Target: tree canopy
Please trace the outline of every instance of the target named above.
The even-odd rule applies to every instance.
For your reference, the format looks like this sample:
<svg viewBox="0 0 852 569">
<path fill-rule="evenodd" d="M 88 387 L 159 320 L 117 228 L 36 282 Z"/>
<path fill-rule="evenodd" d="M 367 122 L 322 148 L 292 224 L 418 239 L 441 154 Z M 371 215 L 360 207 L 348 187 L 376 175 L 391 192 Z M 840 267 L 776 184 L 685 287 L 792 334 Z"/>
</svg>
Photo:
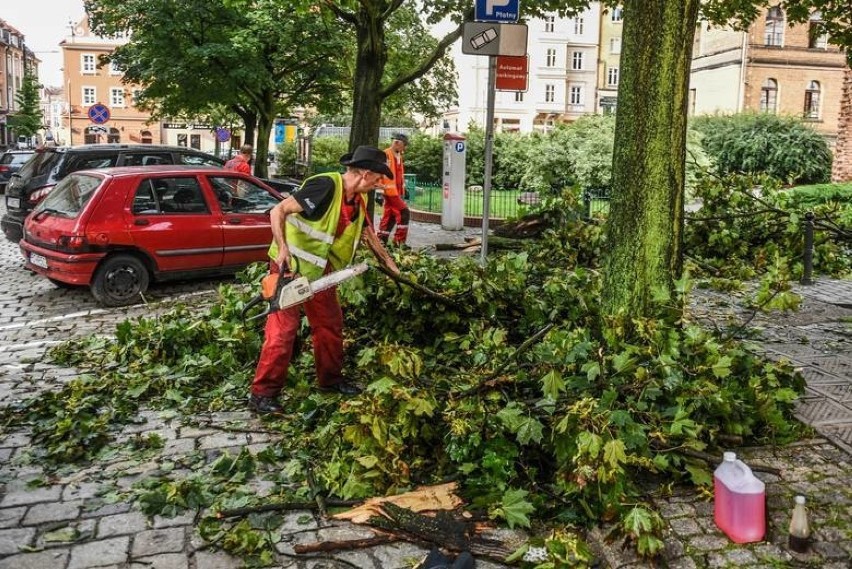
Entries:
<svg viewBox="0 0 852 569">
<path fill-rule="evenodd" d="M 21 87 L 17 92 L 15 96 L 15 100 L 18 110 L 11 121 L 15 128 L 17 134 L 30 137 L 36 134 L 43 126 L 43 113 L 39 104 L 40 99 L 39 94 L 39 84 L 36 76 L 31 70 L 27 70 L 23 78 Z"/>
</svg>

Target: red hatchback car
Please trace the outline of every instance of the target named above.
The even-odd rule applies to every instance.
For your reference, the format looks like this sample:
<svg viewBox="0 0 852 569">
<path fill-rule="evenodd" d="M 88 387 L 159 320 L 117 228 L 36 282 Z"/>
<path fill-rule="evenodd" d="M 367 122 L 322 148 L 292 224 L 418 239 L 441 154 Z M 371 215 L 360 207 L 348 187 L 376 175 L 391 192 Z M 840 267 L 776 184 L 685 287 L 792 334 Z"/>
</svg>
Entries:
<svg viewBox="0 0 852 569">
<path fill-rule="evenodd" d="M 271 237 L 269 210 L 284 197 L 252 176 L 210 167 L 159 166 L 155 167 L 127 167 L 74 172 L 62 180 L 26 219 L 20 245 L 28 268 L 46 277 L 59 286 L 88 284 L 94 297 L 104 306 L 121 306 L 141 300 L 149 282 L 204 275 L 233 273 L 251 262 L 265 260 Z"/>
</svg>

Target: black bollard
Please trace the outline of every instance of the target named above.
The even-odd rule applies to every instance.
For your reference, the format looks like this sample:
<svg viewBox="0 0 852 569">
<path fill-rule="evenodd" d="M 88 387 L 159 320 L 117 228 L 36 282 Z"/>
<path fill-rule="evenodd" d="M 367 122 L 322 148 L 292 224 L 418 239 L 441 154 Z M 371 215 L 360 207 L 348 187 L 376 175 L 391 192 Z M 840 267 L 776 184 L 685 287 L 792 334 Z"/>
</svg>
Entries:
<svg viewBox="0 0 852 569">
<path fill-rule="evenodd" d="M 812 277 L 813 267 L 814 231 L 814 213 L 809 211 L 805 214 L 804 231 L 803 273 L 800 283 L 803 285 L 810 285 L 814 284 Z"/>
</svg>

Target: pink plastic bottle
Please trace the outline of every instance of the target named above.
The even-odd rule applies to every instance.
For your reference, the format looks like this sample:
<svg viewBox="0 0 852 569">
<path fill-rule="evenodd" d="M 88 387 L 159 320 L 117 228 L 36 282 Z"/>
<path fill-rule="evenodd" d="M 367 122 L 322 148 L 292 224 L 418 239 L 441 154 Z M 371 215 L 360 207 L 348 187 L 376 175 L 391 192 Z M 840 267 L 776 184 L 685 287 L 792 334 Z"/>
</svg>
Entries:
<svg viewBox="0 0 852 569">
<path fill-rule="evenodd" d="M 723 461 L 714 471 L 714 517 L 716 525 L 732 540 L 737 543 L 745 543 L 761 541 L 765 534 L 765 484 L 754 476 L 750 468 L 737 458 L 734 452 L 725 452 Z"/>
</svg>

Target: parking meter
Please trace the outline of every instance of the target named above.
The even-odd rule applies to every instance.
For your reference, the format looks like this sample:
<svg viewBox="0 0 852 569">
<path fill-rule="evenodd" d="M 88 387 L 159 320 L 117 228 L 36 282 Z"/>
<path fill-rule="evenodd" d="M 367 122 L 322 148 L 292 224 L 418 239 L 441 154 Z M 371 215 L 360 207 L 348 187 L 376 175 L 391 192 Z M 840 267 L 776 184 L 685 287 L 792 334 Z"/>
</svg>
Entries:
<svg viewBox="0 0 852 569">
<path fill-rule="evenodd" d="M 448 133 L 444 135 L 442 206 L 441 223 L 443 230 L 462 230 L 464 225 L 465 186 L 466 178 L 466 137 L 456 133 Z"/>
</svg>

